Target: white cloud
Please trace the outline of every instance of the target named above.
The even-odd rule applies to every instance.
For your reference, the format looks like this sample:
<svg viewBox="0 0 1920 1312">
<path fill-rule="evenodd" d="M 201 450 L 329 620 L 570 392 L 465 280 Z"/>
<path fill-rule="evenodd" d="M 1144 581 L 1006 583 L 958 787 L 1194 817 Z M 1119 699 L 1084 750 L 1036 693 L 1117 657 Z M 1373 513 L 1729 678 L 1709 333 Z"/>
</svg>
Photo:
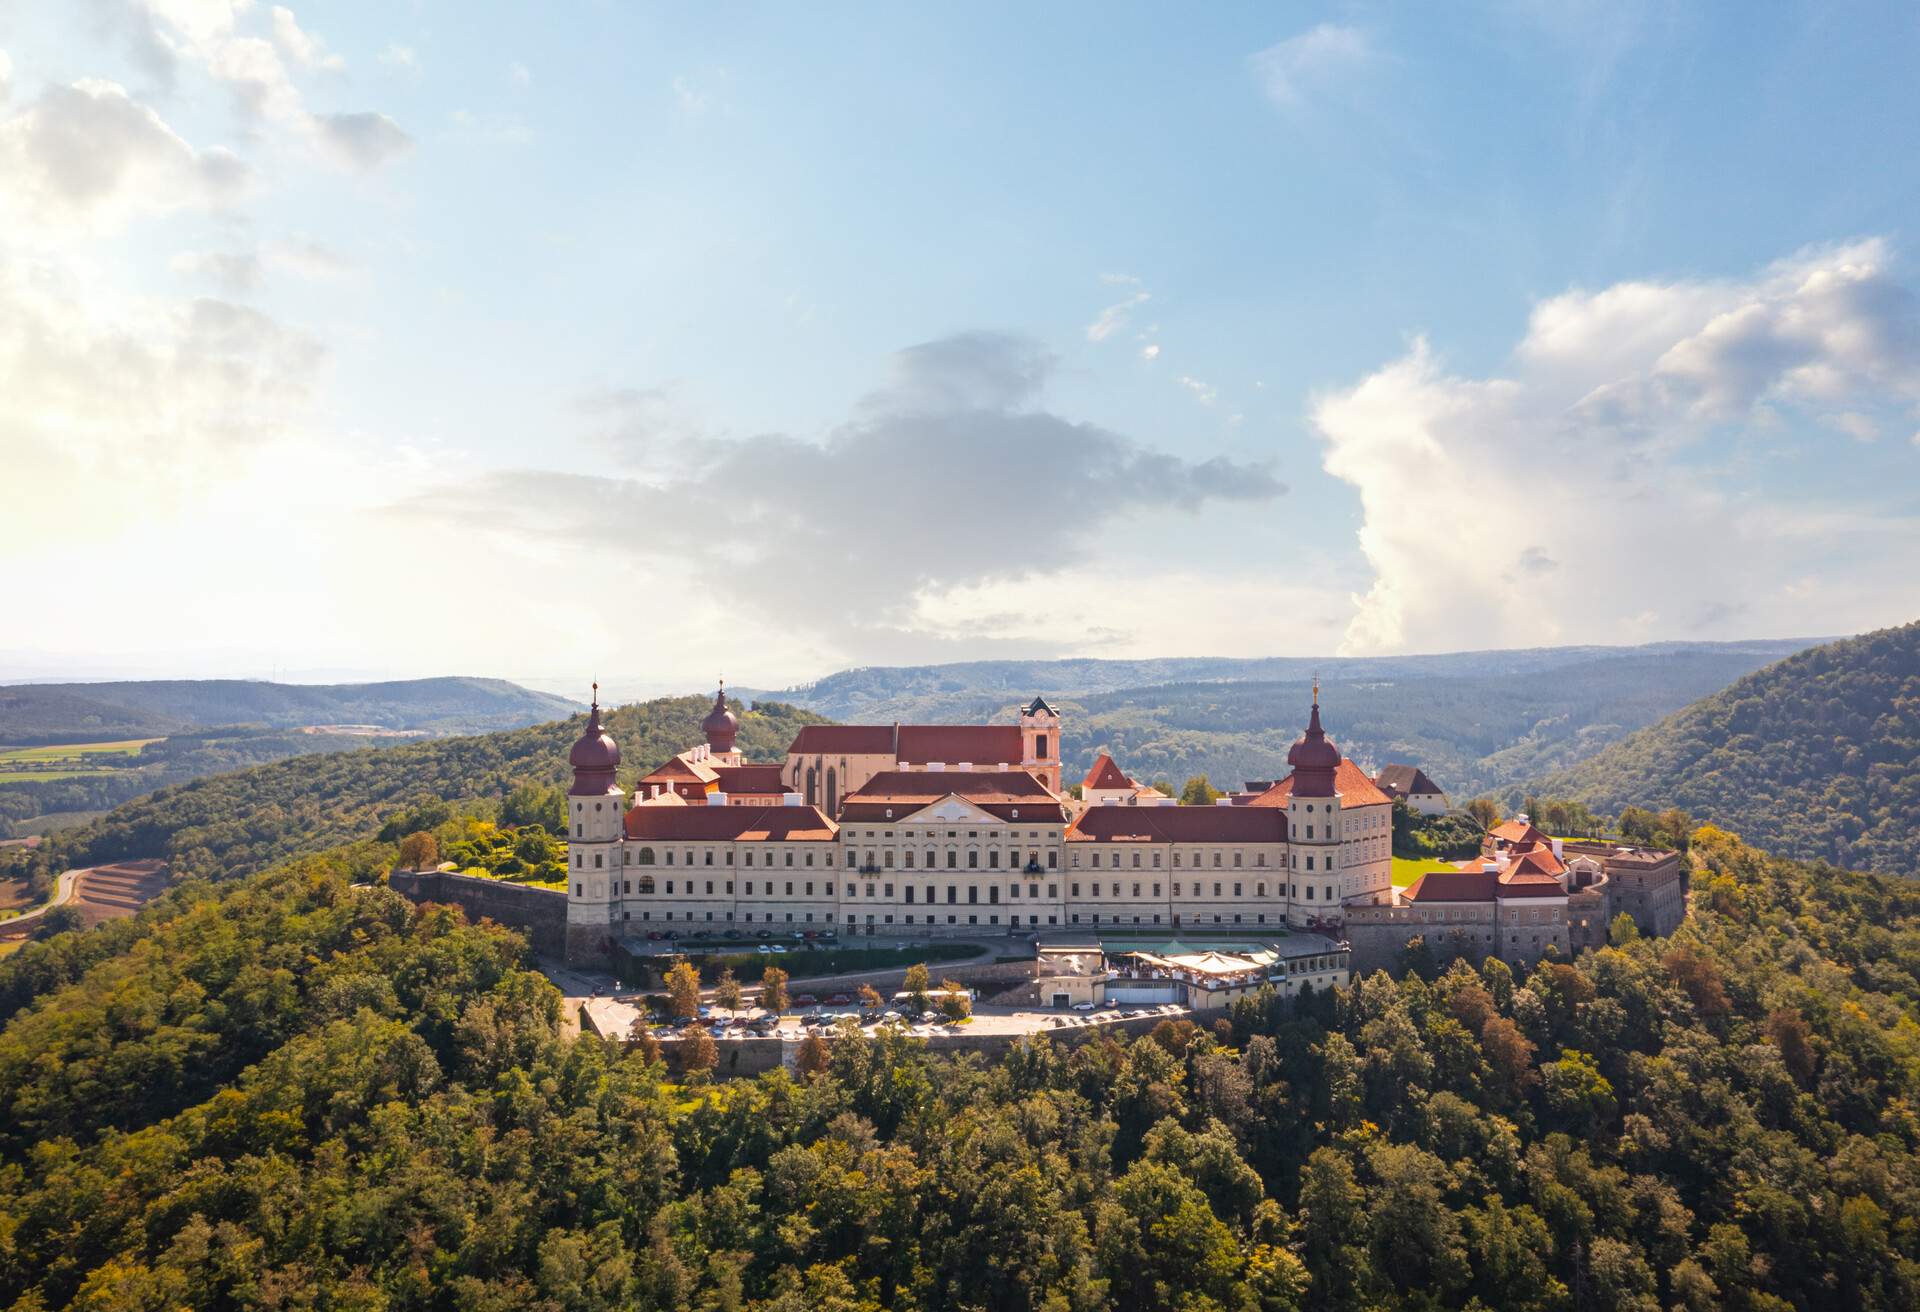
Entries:
<svg viewBox="0 0 1920 1312">
<path fill-rule="evenodd" d="M 13 65 L 10 57 L 4 49 L 0 49 L 0 104 L 4 103 L 11 97 Z"/>
<path fill-rule="evenodd" d="M 1266 95 L 1276 104 L 1289 109 L 1303 104 L 1342 79 L 1356 76 L 1379 57 L 1367 33 L 1355 27 L 1324 23 L 1251 55 L 1250 63 Z"/>
<path fill-rule="evenodd" d="M 1140 283 L 1139 279 L 1124 274 L 1103 274 L 1100 281 L 1109 285 L 1122 285 L 1134 288 L 1123 299 L 1108 306 L 1085 328 L 1085 335 L 1090 342 L 1102 342 L 1125 327 L 1134 309 L 1151 299 L 1150 294 Z"/>
<path fill-rule="evenodd" d="M 412 47 L 396 43 L 387 46 L 378 57 L 379 62 L 388 67 L 414 75 L 420 74 L 422 67 L 416 52 Z"/>
<path fill-rule="evenodd" d="M 253 252 L 179 252 L 170 259 L 169 266 L 174 273 L 182 277 L 211 284 L 229 295 L 243 295 L 258 289 L 265 279 L 261 258 Z"/>
<path fill-rule="evenodd" d="M 1878 439 L 1880 431 L 1877 421 L 1870 416 L 1856 411 L 1845 411 L 1824 416 L 1822 422 L 1834 430 L 1861 442 L 1872 442 Z"/>
<path fill-rule="evenodd" d="M 1150 362 L 1158 358 L 1162 347 L 1157 343 L 1148 343 L 1141 348 L 1140 355 L 1141 359 Z"/>
<path fill-rule="evenodd" d="M 1920 603 L 1900 564 L 1920 553 L 1920 518 L 1872 512 L 1869 499 L 1831 509 L 1802 495 L 1774 496 L 1729 476 L 1701 477 L 1701 445 L 1745 424 L 1764 408 L 1810 441 L 1878 407 L 1920 399 L 1920 323 L 1913 294 L 1894 277 L 1884 244 L 1870 241 L 1807 252 L 1737 282 L 1627 283 L 1595 293 L 1572 291 L 1537 306 L 1507 375 L 1476 379 L 1449 374 L 1425 342 L 1352 387 L 1318 398 L 1311 417 L 1326 444 L 1325 469 L 1358 489 L 1364 520 L 1358 541 L 1376 576 L 1344 638 L 1346 652 L 1463 649 L 1647 636 L 1726 636 L 1736 631 L 1790 633 L 1850 631 L 1866 616 L 1898 616 Z M 1806 576 L 1828 565 L 1814 602 L 1789 598 L 1766 580 Z"/>
<path fill-rule="evenodd" d="M 276 5 L 270 15 L 271 38 L 247 33 L 242 26 L 251 11 L 250 0 L 124 0 L 135 22 L 134 44 L 169 69 L 183 62 L 198 66 L 228 90 L 242 116 L 255 128 L 269 125 L 311 144 L 323 155 L 347 167 L 368 171 L 407 153 L 414 143 L 390 117 L 376 111 L 317 112 L 310 108 L 281 52 L 304 72 L 334 72 L 345 66 L 338 56 L 328 54 L 318 37 L 303 30 L 291 10 Z"/>
<path fill-rule="evenodd" d="M 680 572 L 769 622 L 870 653 L 938 637 L 921 599 L 957 589 L 1043 576 L 1083 563 L 1115 521 L 1135 512 L 1188 511 L 1219 503 L 1272 501 L 1286 491 L 1266 466 L 1170 456 L 1095 426 L 1071 422 L 1037 406 L 1053 360 L 1032 342 L 991 334 L 966 334 L 916 346 L 894 356 L 891 376 L 821 443 L 780 435 L 694 442 L 668 391 L 647 389 L 600 395 L 592 408 L 613 418 L 612 441 L 635 476 L 611 478 L 535 470 L 505 471 L 420 497 L 407 512 L 453 518 L 481 533 L 521 539 L 540 552 L 568 543 L 615 558 Z M 607 535 L 611 522 L 726 526 L 722 547 L 689 562 L 673 533 Z M 1075 510 L 1042 512 L 1017 488 L 1044 489 L 1047 504 Z M 679 448 L 680 458 L 662 464 L 662 447 Z"/>
<path fill-rule="evenodd" d="M 1177 377 L 1176 382 L 1204 406 L 1213 406 L 1217 399 L 1217 389 L 1205 381 L 1183 373 Z"/>
<path fill-rule="evenodd" d="M 68 226 L 91 230 L 114 230 L 137 213 L 164 213 L 186 208 L 218 208 L 238 199 L 250 179 L 250 170 L 237 156 L 221 148 L 195 150 L 147 106 L 134 101 L 122 86 L 97 79 L 84 79 L 70 86 L 50 86 L 17 114 L 0 122 L 0 172 L 9 182 L 0 194 L 0 213 L 14 212 L 13 236 L 21 236 L 24 221 L 50 234 Z"/>
<path fill-rule="evenodd" d="M 316 34 L 303 31 L 292 11 L 282 6 L 275 6 L 271 12 L 274 38 L 280 49 L 296 62 L 305 67 L 333 72 L 345 70 L 345 60 L 341 55 L 326 52 L 324 40 Z"/>
<path fill-rule="evenodd" d="M 362 171 L 371 171 L 392 160 L 410 153 L 414 145 L 412 139 L 389 116 L 373 111 L 319 115 L 314 120 L 321 141 L 328 152 L 340 161 Z"/>
</svg>

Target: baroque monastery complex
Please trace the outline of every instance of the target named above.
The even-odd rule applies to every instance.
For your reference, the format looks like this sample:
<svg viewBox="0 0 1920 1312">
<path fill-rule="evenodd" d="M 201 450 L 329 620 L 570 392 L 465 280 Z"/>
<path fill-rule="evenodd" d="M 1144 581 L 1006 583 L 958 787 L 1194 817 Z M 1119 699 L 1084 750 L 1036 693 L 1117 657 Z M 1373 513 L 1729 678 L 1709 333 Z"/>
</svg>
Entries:
<svg viewBox="0 0 1920 1312">
<path fill-rule="evenodd" d="M 1391 880 L 1392 796 L 1336 748 L 1322 728 L 1316 690 L 1305 730 L 1288 754 L 1289 775 L 1202 806 L 1186 806 L 1131 779 L 1104 753 L 1083 781 L 1080 800 L 1066 796 L 1061 785 L 1060 715 L 1036 697 L 1011 725 L 814 725 L 800 730 L 782 762 L 747 763 L 735 747 L 738 724 L 721 691 L 701 726 L 706 739 L 642 775 L 631 801 L 616 780 L 622 757 L 593 703 L 585 731 L 570 752 L 567 956 L 580 961 L 603 957 L 619 939 L 655 932 L 788 932 L 971 937 L 1025 933 L 1049 939 L 1106 932 L 1273 935 L 1296 929 L 1354 941 L 1355 965 L 1394 952 L 1416 933 L 1450 953 L 1532 960 L 1552 946 L 1564 954 L 1606 927 L 1615 853 L 1573 856 L 1525 824 L 1494 830 L 1483 857 L 1397 892 Z M 1673 888 L 1660 907 L 1681 906 L 1677 858 L 1653 882 Z M 1423 776 L 1386 780 L 1398 796 L 1438 791 Z"/>
</svg>

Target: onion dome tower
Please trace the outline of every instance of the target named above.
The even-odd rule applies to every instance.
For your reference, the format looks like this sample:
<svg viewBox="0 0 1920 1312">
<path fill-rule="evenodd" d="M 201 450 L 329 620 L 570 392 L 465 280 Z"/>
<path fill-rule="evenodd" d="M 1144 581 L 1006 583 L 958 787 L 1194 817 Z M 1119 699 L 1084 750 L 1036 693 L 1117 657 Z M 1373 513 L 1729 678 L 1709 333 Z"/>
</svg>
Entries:
<svg viewBox="0 0 1920 1312">
<path fill-rule="evenodd" d="M 1306 731 L 1288 752 L 1292 785 L 1288 799 L 1289 889 L 1289 920 L 1295 924 L 1324 929 L 1339 925 L 1345 891 L 1340 855 L 1342 819 L 1336 777 L 1343 756 L 1321 726 L 1316 679 L 1310 718 Z"/>
<path fill-rule="evenodd" d="M 727 705 L 723 681 L 721 679 L 713 706 L 701 723 L 701 727 L 712 753 L 717 756 L 732 754 L 735 750 L 735 741 L 738 730 L 738 719 Z"/>
<path fill-rule="evenodd" d="M 566 938 L 567 960 L 584 963 L 601 960 L 609 949 L 624 890 L 620 876 L 623 864 L 624 794 L 615 780 L 622 757 L 615 741 L 602 725 L 595 684 L 587 726 L 568 754 L 574 777 L 568 799 L 568 855 L 569 893 Z"/>
<path fill-rule="evenodd" d="M 1331 797 L 1335 792 L 1335 776 L 1342 759 L 1340 751 L 1327 737 L 1321 725 L 1316 680 L 1309 723 L 1304 734 L 1290 749 L 1287 760 L 1293 768 L 1293 791 L 1294 796 Z"/>
<path fill-rule="evenodd" d="M 571 748 L 569 761 L 575 777 L 569 793 L 574 796 L 602 796 L 615 789 L 615 776 L 622 759 L 617 744 L 602 725 L 596 684 L 588 722 L 582 735 Z"/>
</svg>

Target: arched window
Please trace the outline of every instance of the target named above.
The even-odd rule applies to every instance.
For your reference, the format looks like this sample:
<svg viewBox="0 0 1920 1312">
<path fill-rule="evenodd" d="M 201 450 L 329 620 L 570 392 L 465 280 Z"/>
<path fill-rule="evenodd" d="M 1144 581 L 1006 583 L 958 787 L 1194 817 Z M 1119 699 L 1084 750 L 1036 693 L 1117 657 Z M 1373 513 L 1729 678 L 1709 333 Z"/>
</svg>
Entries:
<svg viewBox="0 0 1920 1312">
<path fill-rule="evenodd" d="M 655 864 L 655 853 L 651 847 L 642 847 L 639 851 L 637 860 L 639 865 L 648 866 Z"/>
<path fill-rule="evenodd" d="M 817 788 L 817 777 L 815 767 L 809 766 L 806 772 L 805 798 L 808 805 L 817 805 L 819 800 Z"/>
<path fill-rule="evenodd" d="M 837 815 L 837 772 L 833 767 L 829 767 L 826 772 L 826 813 L 831 817 Z"/>
<path fill-rule="evenodd" d="M 642 875 L 638 881 L 638 890 L 641 895 L 652 895 L 655 891 L 655 883 L 653 877 L 649 875 Z"/>
</svg>

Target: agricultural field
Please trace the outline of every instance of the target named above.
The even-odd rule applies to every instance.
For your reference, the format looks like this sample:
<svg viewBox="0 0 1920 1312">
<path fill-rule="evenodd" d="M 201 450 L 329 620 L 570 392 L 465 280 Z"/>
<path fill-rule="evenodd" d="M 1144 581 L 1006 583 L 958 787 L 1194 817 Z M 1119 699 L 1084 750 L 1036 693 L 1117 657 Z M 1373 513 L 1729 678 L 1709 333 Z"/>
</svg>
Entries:
<svg viewBox="0 0 1920 1312">
<path fill-rule="evenodd" d="M 140 753 L 150 744 L 163 740 L 158 738 L 140 738 L 114 742 L 5 747 L 0 747 L 0 783 L 36 783 L 101 777 L 115 770 L 136 767 Z"/>
</svg>

